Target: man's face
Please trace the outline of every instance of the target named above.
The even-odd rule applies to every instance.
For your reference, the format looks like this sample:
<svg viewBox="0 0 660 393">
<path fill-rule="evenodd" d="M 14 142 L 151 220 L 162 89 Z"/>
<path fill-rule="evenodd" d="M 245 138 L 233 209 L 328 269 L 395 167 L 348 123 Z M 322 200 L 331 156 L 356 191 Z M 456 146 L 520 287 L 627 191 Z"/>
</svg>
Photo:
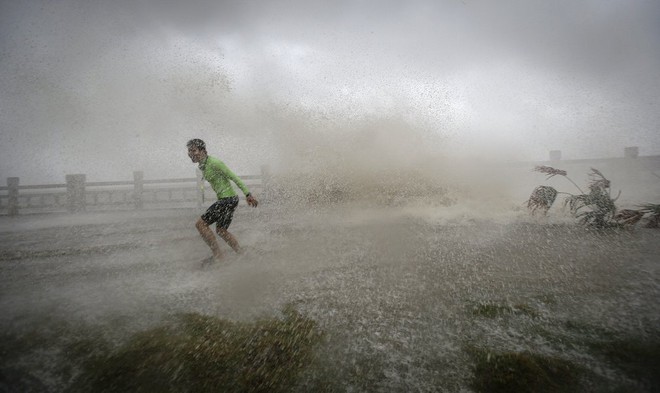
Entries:
<svg viewBox="0 0 660 393">
<path fill-rule="evenodd" d="M 188 148 L 188 155 L 191 159 L 193 163 L 198 163 L 202 161 L 206 155 L 205 151 L 193 146 L 192 146 Z"/>
</svg>

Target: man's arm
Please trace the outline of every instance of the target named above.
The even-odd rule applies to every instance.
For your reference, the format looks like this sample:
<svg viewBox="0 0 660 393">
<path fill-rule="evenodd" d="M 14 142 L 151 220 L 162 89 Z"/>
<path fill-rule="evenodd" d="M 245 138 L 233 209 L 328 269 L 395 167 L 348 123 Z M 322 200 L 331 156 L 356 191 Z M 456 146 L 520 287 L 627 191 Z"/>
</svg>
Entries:
<svg viewBox="0 0 660 393">
<path fill-rule="evenodd" d="M 232 181 L 239 187 L 246 197 L 247 202 L 249 206 L 253 207 L 257 207 L 258 203 L 257 199 L 253 196 L 247 187 L 243 182 L 242 179 L 233 172 L 229 168 L 223 161 L 218 160 L 219 164 L 219 169 Z"/>
</svg>

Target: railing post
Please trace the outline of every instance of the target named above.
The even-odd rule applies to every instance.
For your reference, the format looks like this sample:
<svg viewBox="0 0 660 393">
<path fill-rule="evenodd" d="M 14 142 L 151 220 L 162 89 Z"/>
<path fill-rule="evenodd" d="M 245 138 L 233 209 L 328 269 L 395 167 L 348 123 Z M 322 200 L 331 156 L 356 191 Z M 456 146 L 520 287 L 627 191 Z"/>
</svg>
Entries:
<svg viewBox="0 0 660 393">
<path fill-rule="evenodd" d="M 74 174 L 72 175 L 66 175 L 67 193 L 67 206 L 69 212 L 76 212 L 85 211 L 86 205 L 85 190 L 86 174 Z"/>
<path fill-rule="evenodd" d="M 143 193 L 144 175 L 143 171 L 133 171 L 134 185 L 134 189 L 133 196 L 135 209 L 139 210 L 143 209 Z"/>
<path fill-rule="evenodd" d="M 202 207 L 202 206 L 204 202 L 204 181 L 202 176 L 202 172 L 198 169 L 195 169 L 196 180 L 197 202 L 197 206 L 198 208 Z"/>
<path fill-rule="evenodd" d="M 8 195 L 8 215 L 13 216 L 18 215 L 19 207 L 18 202 L 19 188 L 19 177 L 7 177 Z"/>
</svg>

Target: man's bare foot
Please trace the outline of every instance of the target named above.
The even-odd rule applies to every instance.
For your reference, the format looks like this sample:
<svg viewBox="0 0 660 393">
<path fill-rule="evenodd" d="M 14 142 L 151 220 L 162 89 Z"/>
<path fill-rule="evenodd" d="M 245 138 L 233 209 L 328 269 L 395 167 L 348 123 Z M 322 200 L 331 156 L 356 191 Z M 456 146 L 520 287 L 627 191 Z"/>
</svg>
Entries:
<svg viewBox="0 0 660 393">
<path fill-rule="evenodd" d="M 223 261 L 223 257 L 219 256 L 211 256 L 202 260 L 202 263 L 201 261 L 202 266 L 207 266 L 216 263 L 222 263 Z"/>
</svg>

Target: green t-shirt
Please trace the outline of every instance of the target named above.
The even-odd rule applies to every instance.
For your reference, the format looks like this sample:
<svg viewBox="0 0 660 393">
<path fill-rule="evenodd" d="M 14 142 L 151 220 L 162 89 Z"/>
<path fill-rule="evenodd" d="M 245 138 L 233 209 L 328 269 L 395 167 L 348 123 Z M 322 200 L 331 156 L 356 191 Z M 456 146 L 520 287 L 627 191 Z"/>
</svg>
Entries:
<svg viewBox="0 0 660 393">
<path fill-rule="evenodd" d="M 229 180 L 233 181 L 247 197 L 250 192 L 241 179 L 235 174 L 220 160 L 211 156 L 207 156 L 207 159 L 202 163 L 200 163 L 199 167 L 202 172 L 204 179 L 209 182 L 214 191 L 216 192 L 218 199 L 235 196 L 237 195 Z"/>
</svg>

